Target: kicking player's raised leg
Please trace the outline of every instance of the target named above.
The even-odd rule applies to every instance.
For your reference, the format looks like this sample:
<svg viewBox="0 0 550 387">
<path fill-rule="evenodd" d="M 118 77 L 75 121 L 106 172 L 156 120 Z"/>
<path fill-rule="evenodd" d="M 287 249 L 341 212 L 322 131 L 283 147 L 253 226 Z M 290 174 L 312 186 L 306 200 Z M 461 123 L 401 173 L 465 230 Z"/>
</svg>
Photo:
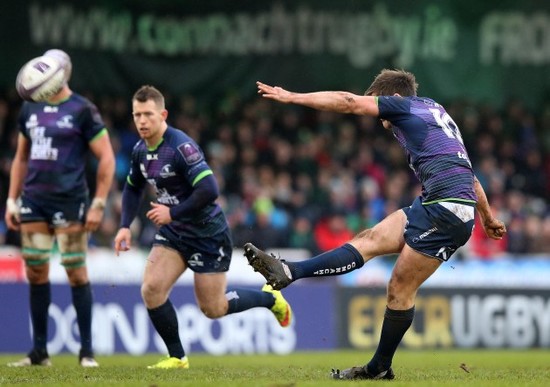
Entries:
<svg viewBox="0 0 550 387">
<path fill-rule="evenodd" d="M 347 243 L 337 248 L 306 260 L 295 262 L 286 261 L 266 253 L 250 243 L 245 244 L 244 253 L 249 263 L 255 270 L 263 275 L 268 283 L 276 290 L 284 288 L 300 278 L 330 276 L 344 274 L 359 268 L 366 262 L 374 257 L 399 252 L 404 246 L 403 232 L 406 220 L 406 216 L 402 210 L 398 210 L 390 215 L 381 222 L 371 229 L 364 230 Z"/>
</svg>

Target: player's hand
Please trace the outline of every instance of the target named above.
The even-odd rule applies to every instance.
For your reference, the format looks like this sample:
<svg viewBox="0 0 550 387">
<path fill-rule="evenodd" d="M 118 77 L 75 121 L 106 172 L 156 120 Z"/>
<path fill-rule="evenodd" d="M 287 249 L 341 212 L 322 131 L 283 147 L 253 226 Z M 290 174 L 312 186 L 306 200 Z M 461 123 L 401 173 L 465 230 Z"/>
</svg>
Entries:
<svg viewBox="0 0 550 387">
<path fill-rule="evenodd" d="M 103 217 L 104 211 L 106 204 L 106 199 L 99 197 L 94 197 L 91 203 L 87 213 L 85 227 L 86 231 L 92 232 L 97 230 Z"/>
<path fill-rule="evenodd" d="M 6 203 L 5 220 L 7 227 L 12 230 L 18 231 L 20 223 L 20 207 L 14 199 L 8 198 Z"/>
<path fill-rule="evenodd" d="M 265 84 L 261 82 L 257 81 L 256 83 L 258 88 L 258 94 L 262 95 L 263 97 L 275 100 L 279 102 L 286 103 L 290 103 L 291 99 L 292 93 L 280 87 L 275 87 Z"/>
<path fill-rule="evenodd" d="M 90 208 L 87 213 L 85 227 L 86 231 L 92 232 L 97 230 L 98 229 L 102 219 L 103 218 L 104 210 L 99 208 Z"/>
<path fill-rule="evenodd" d="M 484 228 L 485 232 L 487 236 L 493 239 L 500 240 L 504 235 L 507 231 L 504 223 L 499 220 L 494 218 L 482 220 L 482 224 Z"/>
<path fill-rule="evenodd" d="M 151 203 L 152 209 L 146 213 L 147 218 L 151 220 L 155 225 L 160 226 L 164 225 L 169 224 L 172 220 L 170 213 L 170 208 L 164 205 L 152 202 Z"/>
<path fill-rule="evenodd" d="M 130 250 L 131 246 L 131 232 L 129 228 L 120 228 L 116 236 L 114 241 L 114 245 L 116 256 L 119 256 L 120 251 L 126 251 Z"/>
</svg>

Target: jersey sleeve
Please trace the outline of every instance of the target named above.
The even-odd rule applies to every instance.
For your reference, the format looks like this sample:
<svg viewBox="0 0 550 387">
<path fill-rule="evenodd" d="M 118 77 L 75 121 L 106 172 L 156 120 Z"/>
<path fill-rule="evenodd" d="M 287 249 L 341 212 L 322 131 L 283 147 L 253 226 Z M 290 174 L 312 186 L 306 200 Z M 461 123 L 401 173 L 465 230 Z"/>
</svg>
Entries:
<svg viewBox="0 0 550 387">
<path fill-rule="evenodd" d="M 137 143 L 134 147 L 132 152 L 131 157 L 130 169 L 126 180 L 128 184 L 137 189 L 141 189 L 146 185 L 146 181 L 140 169 L 139 155 L 139 151 L 138 147 L 139 143 Z"/>
<path fill-rule="evenodd" d="M 100 114 L 96 106 L 92 103 L 88 101 L 84 108 L 80 117 L 81 121 L 81 125 L 84 136 L 88 142 L 93 140 L 107 131 L 107 130 Z"/>
<path fill-rule="evenodd" d="M 25 120 L 28 115 L 27 113 L 29 104 L 28 102 L 24 102 L 19 113 L 17 121 L 17 128 L 20 133 L 25 137 L 30 140 L 30 136 L 27 130 L 26 124 Z"/>
<path fill-rule="evenodd" d="M 189 139 L 177 146 L 176 166 L 180 170 L 187 180 L 190 185 L 194 186 L 206 176 L 213 174 L 213 173 L 210 167 L 207 163 L 203 152 L 199 146 L 192 140 Z"/>
<path fill-rule="evenodd" d="M 378 99 L 379 117 L 388 121 L 393 122 L 402 118 L 410 114 L 410 103 L 408 99 L 402 97 L 394 96 L 379 96 Z"/>
</svg>

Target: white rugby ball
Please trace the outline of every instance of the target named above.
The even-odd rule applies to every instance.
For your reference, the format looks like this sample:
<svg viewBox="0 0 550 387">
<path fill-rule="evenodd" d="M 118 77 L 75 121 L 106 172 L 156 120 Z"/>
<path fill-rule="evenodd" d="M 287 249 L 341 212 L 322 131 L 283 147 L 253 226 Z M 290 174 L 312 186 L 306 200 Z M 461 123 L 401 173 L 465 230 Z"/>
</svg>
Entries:
<svg viewBox="0 0 550 387">
<path fill-rule="evenodd" d="M 16 88 L 19 95 L 23 100 L 38 102 L 43 102 L 60 91 L 65 82 L 65 69 L 60 60 L 52 56 L 47 56 L 43 55 L 35 58 L 23 65 L 18 74 L 16 80 Z"/>
</svg>

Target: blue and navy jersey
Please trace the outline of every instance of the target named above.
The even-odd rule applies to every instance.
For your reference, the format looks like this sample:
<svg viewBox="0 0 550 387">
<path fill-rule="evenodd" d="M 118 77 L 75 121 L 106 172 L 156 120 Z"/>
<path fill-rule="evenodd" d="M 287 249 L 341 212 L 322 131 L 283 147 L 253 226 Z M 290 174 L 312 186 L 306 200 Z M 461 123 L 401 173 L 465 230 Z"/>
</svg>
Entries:
<svg viewBox="0 0 550 387">
<path fill-rule="evenodd" d="M 414 97 L 384 96 L 378 97 L 379 117 L 391 122 L 394 135 L 407 153 L 409 164 L 422 185 L 423 204 L 428 204 L 443 201 L 452 201 L 460 203 L 474 203 L 478 200 L 474 190 L 474 173 L 458 127 L 442 106 L 428 98 Z"/>
<path fill-rule="evenodd" d="M 158 203 L 171 207 L 175 206 L 185 201 L 192 193 L 195 185 L 203 178 L 213 173 L 205 159 L 204 153 L 195 141 L 185 133 L 172 127 L 168 126 L 159 145 L 154 148 L 148 148 L 143 140 L 138 141 L 134 147 L 132 154 L 131 168 L 127 180 L 129 184 L 142 191 L 147 183 L 152 185 L 156 193 Z M 188 217 L 175 219 L 167 226 L 178 233 L 178 235 L 189 237 L 215 235 L 224 230 L 228 227 L 224 214 L 217 203 L 213 202 Z"/>
<path fill-rule="evenodd" d="M 89 143 L 107 132 L 101 117 L 95 105 L 80 95 L 73 93 L 69 98 L 57 104 L 27 102 L 23 103 L 18 120 L 19 132 L 30 141 L 30 148 L 27 174 L 24 181 L 23 194 L 32 197 L 42 199 L 59 199 L 64 197 L 74 199 L 87 197 L 88 191 L 85 174 L 85 168 L 89 151 Z"/>
</svg>

